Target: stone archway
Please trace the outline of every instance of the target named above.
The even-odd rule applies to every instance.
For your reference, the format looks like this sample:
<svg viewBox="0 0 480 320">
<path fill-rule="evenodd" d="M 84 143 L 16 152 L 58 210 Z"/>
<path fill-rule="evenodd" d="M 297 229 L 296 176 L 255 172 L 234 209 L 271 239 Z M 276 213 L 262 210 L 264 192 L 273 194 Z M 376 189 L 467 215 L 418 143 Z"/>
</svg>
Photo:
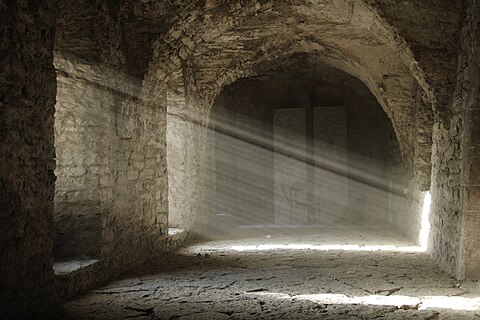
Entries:
<svg viewBox="0 0 480 320">
<path fill-rule="evenodd" d="M 435 104 L 435 96 L 407 44 L 383 18 L 371 7 L 364 3 L 344 1 L 332 3 L 316 2 L 307 2 L 299 4 L 257 3 L 251 1 L 240 7 L 231 7 L 226 4 L 206 3 L 204 15 L 192 14 L 171 28 L 165 40 L 157 43 L 153 59 L 145 81 L 153 86 L 150 90 L 165 90 L 167 113 L 186 124 L 186 119 L 190 124 L 181 134 L 177 129 L 175 146 L 181 145 L 184 151 L 180 152 L 185 160 L 180 164 L 171 160 L 169 167 L 170 186 L 181 180 L 189 185 L 179 192 L 169 193 L 170 211 L 175 210 L 174 204 L 181 204 L 188 221 L 193 222 L 195 213 L 201 210 L 193 204 L 195 197 L 206 199 L 199 195 L 199 164 L 209 158 L 201 147 L 210 110 L 215 99 L 224 87 L 239 79 L 260 74 L 285 62 L 294 53 L 307 53 L 322 62 L 344 71 L 362 80 L 377 99 L 391 120 L 402 150 L 408 195 L 416 207 L 422 199 L 416 191 L 429 189 L 430 179 L 431 132 L 433 121 L 432 110 Z M 173 166 L 176 174 L 171 175 Z"/>
</svg>

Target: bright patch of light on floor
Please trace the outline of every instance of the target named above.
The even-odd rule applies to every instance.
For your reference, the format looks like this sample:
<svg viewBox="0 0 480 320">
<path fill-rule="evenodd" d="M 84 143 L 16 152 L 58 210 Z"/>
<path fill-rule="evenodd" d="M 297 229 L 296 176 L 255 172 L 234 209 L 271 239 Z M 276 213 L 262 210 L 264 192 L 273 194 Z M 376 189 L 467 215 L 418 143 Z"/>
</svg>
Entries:
<svg viewBox="0 0 480 320">
<path fill-rule="evenodd" d="M 428 247 L 428 241 L 430 233 L 430 221 L 429 221 L 431 206 L 431 194 L 430 192 L 426 192 L 424 198 L 423 206 L 422 210 L 420 235 L 419 238 L 419 244 L 423 251 L 427 251 Z"/>
<path fill-rule="evenodd" d="M 422 252 L 425 250 L 418 246 L 405 246 L 383 245 L 357 245 L 341 244 L 323 245 L 301 244 L 263 244 L 261 245 L 241 245 L 231 246 L 231 249 L 239 252 L 246 251 L 259 251 L 282 250 L 303 250 L 326 251 L 350 251 L 371 252 L 378 251 L 401 252 Z"/>
<path fill-rule="evenodd" d="M 279 299 L 306 300 L 321 304 L 348 304 L 363 305 L 386 306 L 394 306 L 398 308 L 409 308 L 422 310 L 431 309 L 444 309 L 470 311 L 475 311 L 480 310 L 480 298 L 472 298 L 441 296 L 427 296 L 415 297 L 403 295 L 394 295 L 386 296 L 380 295 L 358 296 L 349 296 L 342 294 L 329 294 L 331 293 L 319 294 L 291 295 L 281 293 L 259 292 L 252 293 L 246 292 L 246 294 L 262 296 L 267 296 Z"/>
<path fill-rule="evenodd" d="M 307 300 L 318 303 L 325 304 L 357 304 L 366 305 L 389 306 L 395 306 L 399 308 L 407 306 L 415 306 L 420 304 L 420 299 L 418 298 L 406 296 L 384 296 L 378 295 L 362 296 L 358 296 L 350 297 L 346 295 L 340 294 L 313 294 L 309 295 L 299 295 L 294 297 L 295 299 L 302 300 Z"/>
<path fill-rule="evenodd" d="M 429 296 L 423 298 L 421 303 L 420 309 L 429 309 L 433 308 L 446 309 L 458 310 L 475 311 L 480 310 L 480 298 L 472 298 L 458 297 L 452 296 L 454 297 L 442 296 Z"/>
</svg>

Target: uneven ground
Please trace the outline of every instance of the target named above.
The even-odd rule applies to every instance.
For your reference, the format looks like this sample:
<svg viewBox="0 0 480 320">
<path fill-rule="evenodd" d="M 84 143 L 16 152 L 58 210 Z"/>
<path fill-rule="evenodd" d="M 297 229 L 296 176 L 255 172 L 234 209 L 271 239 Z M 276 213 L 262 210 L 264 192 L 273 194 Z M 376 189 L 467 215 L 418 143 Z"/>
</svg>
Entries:
<svg viewBox="0 0 480 320">
<path fill-rule="evenodd" d="M 480 285 L 475 282 L 458 282 L 441 272 L 430 260 L 428 256 L 409 243 L 399 240 L 389 230 L 357 228 L 353 229 L 306 229 L 298 236 L 298 229 L 281 230 L 261 229 L 248 234 L 258 236 L 249 239 L 213 241 L 196 243 L 168 256 L 156 258 L 105 286 L 67 303 L 46 318 L 69 319 L 322 319 L 480 319 Z"/>
</svg>

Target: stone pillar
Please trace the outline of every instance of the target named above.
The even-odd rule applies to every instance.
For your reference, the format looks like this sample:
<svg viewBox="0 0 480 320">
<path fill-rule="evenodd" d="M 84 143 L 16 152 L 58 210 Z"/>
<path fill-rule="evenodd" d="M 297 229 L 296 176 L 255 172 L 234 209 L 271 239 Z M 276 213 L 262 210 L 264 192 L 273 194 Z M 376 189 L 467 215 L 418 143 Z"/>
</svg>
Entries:
<svg viewBox="0 0 480 320">
<path fill-rule="evenodd" d="M 464 139 L 465 146 L 463 161 L 464 176 L 463 195 L 463 215 L 461 241 L 461 252 L 459 256 L 459 262 L 457 271 L 460 278 L 473 279 L 480 279 L 480 104 L 478 102 L 471 108 L 466 110 L 466 115 Z"/>
<path fill-rule="evenodd" d="M 55 73 L 53 65 L 53 55 L 55 24 L 54 1 L 35 1 L 20 0 L 0 2 L 0 55 L 2 59 L 0 70 L 0 246 L 0 303 L 1 317 L 5 319 L 16 319 L 27 317 L 33 312 L 50 305 L 54 301 L 53 281 L 52 228 L 53 224 L 54 170 L 55 165 L 53 120 L 56 89 Z"/>
<path fill-rule="evenodd" d="M 480 279 L 480 104 L 479 100 L 480 92 L 480 37 L 478 33 L 480 29 L 480 2 L 470 0 L 462 36 L 463 40 L 463 55 L 460 59 L 466 67 L 462 71 L 459 84 L 463 86 L 464 90 L 460 100 L 465 109 L 464 114 L 464 127 L 462 149 L 462 167 L 463 171 L 461 188 L 462 196 L 462 214 L 460 242 L 460 251 L 457 262 L 457 278 L 475 280 Z"/>
</svg>

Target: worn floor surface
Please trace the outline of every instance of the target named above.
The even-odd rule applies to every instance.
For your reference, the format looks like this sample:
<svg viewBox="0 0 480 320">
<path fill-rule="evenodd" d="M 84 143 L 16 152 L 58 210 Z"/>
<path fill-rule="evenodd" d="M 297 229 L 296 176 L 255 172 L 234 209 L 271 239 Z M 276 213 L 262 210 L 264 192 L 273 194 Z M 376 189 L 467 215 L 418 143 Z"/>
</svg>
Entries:
<svg viewBox="0 0 480 320">
<path fill-rule="evenodd" d="M 279 232 L 242 240 L 199 242 L 167 256 L 154 259 L 105 286 L 67 303 L 51 318 L 66 319 L 480 319 L 480 285 L 476 282 L 458 282 L 443 273 L 432 263 L 427 255 L 407 242 L 399 241 L 389 230 L 371 229 L 314 229 L 310 235 L 293 234 L 281 236 Z"/>
</svg>

